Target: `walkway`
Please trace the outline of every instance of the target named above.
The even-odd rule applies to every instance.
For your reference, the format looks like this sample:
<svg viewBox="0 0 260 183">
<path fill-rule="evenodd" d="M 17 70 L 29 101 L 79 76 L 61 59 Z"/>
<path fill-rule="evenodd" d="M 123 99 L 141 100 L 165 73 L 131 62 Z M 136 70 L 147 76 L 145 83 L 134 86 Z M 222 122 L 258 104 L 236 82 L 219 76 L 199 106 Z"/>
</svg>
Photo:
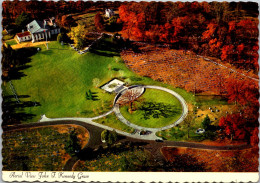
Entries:
<svg viewBox="0 0 260 183">
<path fill-rule="evenodd" d="M 149 140 L 153 140 L 160 139 L 162 138 L 156 136 L 155 134 L 151 135 L 147 135 L 141 136 L 138 134 L 137 133 L 131 134 L 117 129 L 109 127 L 105 125 L 100 124 L 92 121 L 93 120 L 101 118 L 114 112 L 114 107 L 112 110 L 102 115 L 96 117 L 90 118 L 71 117 L 63 118 L 49 118 L 44 115 L 43 114 L 42 119 L 40 119 L 38 123 L 47 122 L 65 121 L 76 121 L 83 122 L 83 123 L 98 127 L 104 129 L 104 130 L 115 131 L 119 134 L 125 136 L 137 139 Z"/>
<path fill-rule="evenodd" d="M 117 100 L 115 101 L 114 110 L 115 113 L 118 119 L 123 123 L 127 125 L 140 131 L 144 130 L 152 132 L 150 135 L 155 135 L 156 132 L 168 129 L 173 127 L 181 123 L 185 118 L 188 113 L 188 107 L 184 99 L 177 93 L 172 90 L 162 87 L 158 86 L 146 85 L 144 86 L 134 86 L 136 87 L 140 87 L 154 89 L 161 90 L 167 92 L 171 94 L 179 100 L 182 106 L 182 114 L 179 119 L 172 124 L 163 127 L 157 128 L 151 128 L 139 126 L 134 124 L 130 122 L 126 119 L 124 117 L 120 112 L 119 105 L 117 104 L 116 103 L 119 98 L 120 100 L 120 97 L 116 97 Z M 117 94 L 120 96 L 121 94 L 122 93 Z"/>
<path fill-rule="evenodd" d="M 168 129 L 173 127 L 181 123 L 185 118 L 188 112 L 188 107 L 184 99 L 177 93 L 172 90 L 162 87 L 158 86 L 146 85 L 145 86 L 135 85 L 136 86 L 131 86 L 127 89 L 133 90 L 136 88 L 141 91 L 139 92 L 143 94 L 144 88 L 156 89 L 161 90 L 167 92 L 171 94 L 179 100 L 182 106 L 182 114 L 179 119 L 172 124 L 168 125 L 164 127 L 156 128 L 151 128 L 139 126 L 132 123 L 125 119 L 121 113 L 120 112 L 119 106 L 117 102 L 126 90 L 123 90 L 116 95 L 114 102 L 114 107 L 109 111 L 99 116 L 94 117 L 90 118 L 70 117 L 68 118 L 47 118 L 44 114 L 40 120 L 40 122 L 61 121 L 68 120 L 68 121 L 72 120 L 76 120 L 79 121 L 111 131 L 115 130 L 118 134 L 133 138 L 145 140 L 154 140 L 158 139 L 162 140 L 162 138 L 156 136 L 156 132 Z M 138 133 L 134 133 L 130 134 L 114 128 L 112 128 L 92 121 L 104 117 L 114 112 L 118 119 L 123 123 L 130 127 L 135 128 L 136 132 L 146 130 L 144 131 L 148 131 L 151 133 L 145 135 L 141 135 Z"/>
</svg>

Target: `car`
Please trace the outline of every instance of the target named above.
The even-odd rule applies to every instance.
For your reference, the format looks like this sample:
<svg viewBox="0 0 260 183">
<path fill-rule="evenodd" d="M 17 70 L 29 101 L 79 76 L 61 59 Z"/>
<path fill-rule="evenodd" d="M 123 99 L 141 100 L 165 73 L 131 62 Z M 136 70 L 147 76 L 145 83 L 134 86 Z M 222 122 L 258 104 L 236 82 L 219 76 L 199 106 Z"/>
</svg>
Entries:
<svg viewBox="0 0 260 183">
<path fill-rule="evenodd" d="M 196 130 L 196 133 L 199 134 L 205 133 L 205 129 L 202 129 L 200 128 Z"/>
</svg>

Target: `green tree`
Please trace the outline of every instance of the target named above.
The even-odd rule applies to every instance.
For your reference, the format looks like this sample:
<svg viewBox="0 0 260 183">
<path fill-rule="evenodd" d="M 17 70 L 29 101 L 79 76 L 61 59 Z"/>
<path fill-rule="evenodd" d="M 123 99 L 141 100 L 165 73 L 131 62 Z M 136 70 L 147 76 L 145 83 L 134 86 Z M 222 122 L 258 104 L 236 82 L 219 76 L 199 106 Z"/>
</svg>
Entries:
<svg viewBox="0 0 260 183">
<path fill-rule="evenodd" d="M 108 145 L 112 145 L 114 143 L 118 140 L 118 136 L 116 132 L 114 131 L 111 132 L 107 130 L 104 130 L 101 134 L 101 139 L 106 141 L 108 144 Z"/>
<path fill-rule="evenodd" d="M 101 136 L 101 140 L 107 141 L 109 132 L 107 131 L 109 130 L 104 130 L 103 132 L 102 130 Z"/>
<path fill-rule="evenodd" d="M 189 135 L 190 129 L 193 123 L 194 119 L 195 118 L 191 115 L 193 114 L 188 114 L 184 120 L 183 123 L 184 127 L 187 128 L 187 132 L 188 138 L 188 140 L 190 136 Z"/>
<path fill-rule="evenodd" d="M 70 134 L 69 138 L 65 141 L 65 146 L 64 148 L 67 153 L 72 156 L 74 156 L 78 154 L 78 153 L 81 149 L 81 148 L 78 137 L 77 138 L 77 134 L 74 129 Z"/>
<path fill-rule="evenodd" d="M 208 115 L 205 115 L 207 116 L 203 119 L 202 123 L 202 127 L 206 130 L 208 130 L 210 126 L 211 122 L 211 121 Z"/>
<path fill-rule="evenodd" d="M 24 12 L 23 12 L 16 18 L 15 23 L 16 25 L 19 30 L 24 29 L 25 29 L 27 24 L 30 23 L 31 19 L 31 17 L 29 16 L 30 15 Z"/>
<path fill-rule="evenodd" d="M 63 41 L 64 42 L 69 42 L 69 39 L 66 33 L 59 33 L 57 37 L 57 41 L 59 42 Z"/>
</svg>

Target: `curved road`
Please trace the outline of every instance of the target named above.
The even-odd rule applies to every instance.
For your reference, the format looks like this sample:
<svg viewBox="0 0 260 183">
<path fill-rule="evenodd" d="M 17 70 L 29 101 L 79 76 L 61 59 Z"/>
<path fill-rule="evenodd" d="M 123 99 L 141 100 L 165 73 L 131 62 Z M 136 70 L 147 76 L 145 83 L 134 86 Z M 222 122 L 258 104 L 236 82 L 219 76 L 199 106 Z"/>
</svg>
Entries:
<svg viewBox="0 0 260 183">
<path fill-rule="evenodd" d="M 142 142 L 144 148 L 148 150 L 153 154 L 155 159 L 159 162 L 163 162 L 164 158 L 160 151 L 161 148 L 166 146 L 183 147 L 196 148 L 200 149 L 217 150 L 240 150 L 244 149 L 251 148 L 250 144 L 235 145 L 219 146 L 212 146 L 199 143 L 189 142 L 167 141 L 161 142 L 157 142 L 153 140 L 146 140 L 133 138 L 129 137 L 125 137 L 118 141 L 123 141 Z M 85 148 L 89 148 L 94 149 L 98 147 L 103 144 L 101 141 L 101 132 L 105 129 L 103 128 L 80 121 L 72 120 L 62 120 L 54 121 L 54 120 L 50 122 L 40 122 L 27 124 L 15 125 L 16 126 L 3 127 L 3 132 L 8 131 L 25 129 L 30 128 L 48 126 L 57 125 L 70 124 L 79 125 L 86 128 L 88 130 L 89 134 L 89 141 Z M 63 169 L 63 171 L 71 171 L 73 166 L 79 159 L 77 157 L 73 157 L 67 161 Z"/>
<path fill-rule="evenodd" d="M 147 128 L 138 126 L 131 123 L 126 120 L 121 114 L 119 110 L 119 107 L 116 103 L 116 101 L 119 97 L 115 99 L 114 107 L 109 111 L 99 116 L 91 118 L 53 118 L 55 119 L 47 118 L 44 114 L 39 122 L 33 123 L 10 126 L 3 127 L 3 131 L 8 131 L 24 129 L 28 128 L 48 126 L 57 125 L 72 124 L 79 125 L 86 128 L 89 133 L 89 141 L 87 145 L 82 149 L 90 148 L 95 149 L 104 143 L 101 142 L 101 132 L 106 129 L 111 131 L 114 130 L 120 135 L 124 136 L 120 141 L 142 142 L 142 146 L 151 152 L 154 156 L 156 160 L 160 161 L 164 160 L 163 156 L 160 151 L 161 148 L 165 146 L 185 147 L 194 148 L 214 150 L 239 150 L 248 148 L 252 147 L 248 144 L 238 145 L 219 146 L 215 146 L 205 145 L 200 143 L 186 142 L 167 141 L 161 142 L 156 142 L 155 139 L 161 139 L 154 134 L 158 131 L 164 130 L 172 127 L 182 122 L 186 116 L 188 112 L 188 108 L 186 103 L 184 99 L 177 93 L 169 89 L 163 87 L 147 85 L 141 87 L 161 90 L 169 93 L 175 96 L 179 100 L 182 105 L 182 109 L 183 111 L 181 117 L 174 123 L 170 125 L 160 128 Z M 92 120 L 98 119 L 103 117 L 112 113 L 113 111 L 121 121 L 131 127 L 138 129 L 149 129 L 152 133 L 148 135 L 130 134 L 107 126 L 93 122 Z M 73 166 L 79 159 L 77 157 L 73 157 L 67 161 L 63 169 L 65 171 L 71 171 Z M 140 87 L 139 85 L 134 87 Z"/>
</svg>

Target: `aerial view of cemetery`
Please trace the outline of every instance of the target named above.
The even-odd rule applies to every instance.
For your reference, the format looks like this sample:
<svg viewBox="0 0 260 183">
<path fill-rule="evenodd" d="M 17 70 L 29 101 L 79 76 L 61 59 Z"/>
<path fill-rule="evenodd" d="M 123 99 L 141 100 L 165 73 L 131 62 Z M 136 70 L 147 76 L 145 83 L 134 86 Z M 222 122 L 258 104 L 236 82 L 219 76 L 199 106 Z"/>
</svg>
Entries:
<svg viewBox="0 0 260 183">
<path fill-rule="evenodd" d="M 258 4 L 253 2 L 136 2 L 48 1 L 15 1 L 3 0 L 2 5 L 2 86 L 2 118 L 3 140 L 2 157 L 3 171 L 82 171 L 137 172 L 141 171 L 150 172 L 258 172 L 258 118 L 259 104 L 258 23 Z"/>
</svg>

